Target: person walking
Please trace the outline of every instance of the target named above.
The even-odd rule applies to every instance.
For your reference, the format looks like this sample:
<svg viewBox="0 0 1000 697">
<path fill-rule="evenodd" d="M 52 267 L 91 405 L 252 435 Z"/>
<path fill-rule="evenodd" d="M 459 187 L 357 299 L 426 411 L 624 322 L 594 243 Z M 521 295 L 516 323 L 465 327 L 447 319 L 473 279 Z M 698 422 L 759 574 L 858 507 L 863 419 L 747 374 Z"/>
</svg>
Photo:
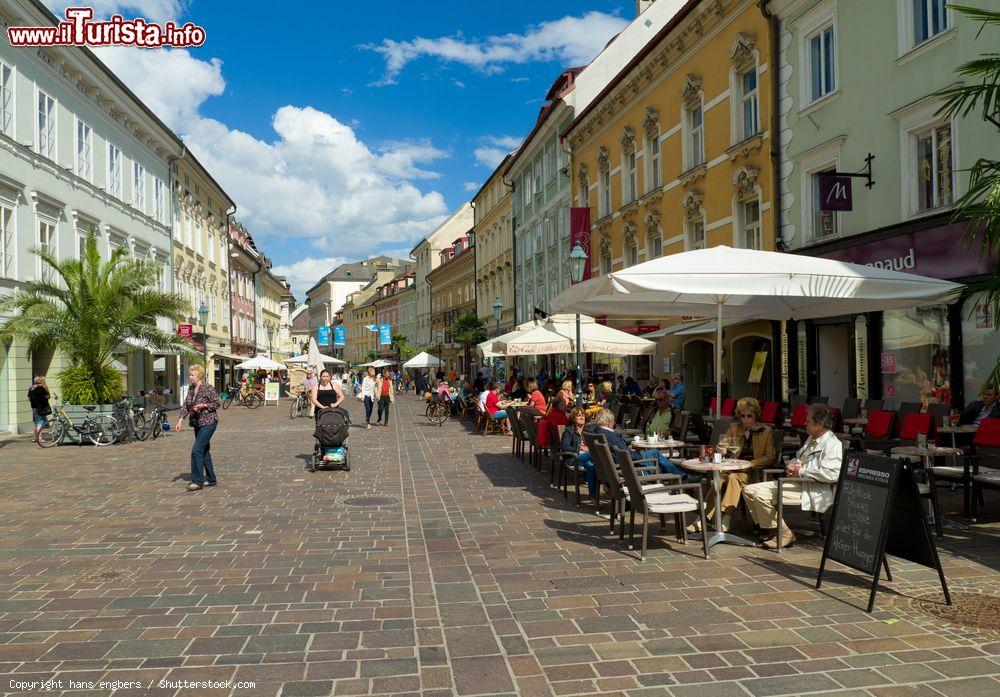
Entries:
<svg viewBox="0 0 1000 697">
<path fill-rule="evenodd" d="M 344 400 L 344 396 L 341 384 L 339 382 L 332 379 L 329 371 L 324 369 L 320 374 L 320 378 L 318 383 L 313 385 L 310 394 L 310 400 L 311 404 L 316 410 L 315 414 L 317 418 L 321 410 L 325 408 L 335 408 L 341 406 Z"/>
<path fill-rule="evenodd" d="M 190 386 L 180 411 L 180 415 L 175 427 L 176 432 L 181 432 L 186 418 L 194 429 L 195 438 L 191 453 L 191 482 L 188 487 L 188 491 L 197 491 L 206 486 L 215 486 L 217 482 L 210 451 L 210 441 L 216 430 L 218 422 L 217 411 L 221 405 L 218 395 L 213 386 L 205 382 L 205 369 L 200 365 L 195 364 L 189 368 L 188 375 Z"/>
<path fill-rule="evenodd" d="M 313 392 L 316 385 L 316 381 L 314 377 L 313 369 L 307 369 L 303 386 L 307 396 L 312 395 Z M 310 417 L 314 416 L 315 407 L 310 398 L 309 409 L 309 415 Z"/>
<path fill-rule="evenodd" d="M 51 413 L 51 408 L 49 404 L 50 393 L 47 388 L 46 378 L 41 375 L 37 375 L 33 380 L 32 386 L 28 389 L 27 396 L 32 410 L 33 432 L 33 442 L 39 442 L 41 429 L 48 423 L 48 417 Z"/>
<path fill-rule="evenodd" d="M 366 429 L 370 430 L 371 427 L 370 420 L 376 399 L 375 370 L 373 367 L 369 367 L 361 383 L 358 398 L 364 402 Z"/>
<path fill-rule="evenodd" d="M 375 393 L 378 399 L 377 419 L 377 423 L 381 423 L 385 426 L 388 427 L 390 405 L 394 400 L 394 394 L 392 374 L 387 368 L 383 374 L 375 379 Z"/>
</svg>

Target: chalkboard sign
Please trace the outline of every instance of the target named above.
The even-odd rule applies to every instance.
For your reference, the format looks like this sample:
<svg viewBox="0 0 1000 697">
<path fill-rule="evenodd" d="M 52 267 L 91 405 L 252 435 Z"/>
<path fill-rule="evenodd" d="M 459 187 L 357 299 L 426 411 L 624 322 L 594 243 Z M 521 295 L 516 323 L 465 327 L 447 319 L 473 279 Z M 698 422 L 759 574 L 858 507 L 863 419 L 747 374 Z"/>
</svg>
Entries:
<svg viewBox="0 0 1000 697">
<path fill-rule="evenodd" d="M 848 453 L 843 463 L 827 545 L 828 551 L 827 557 L 867 574 L 874 574 L 881 561 L 880 554 L 890 516 L 891 494 L 895 488 L 898 463 L 892 459 L 856 453 Z"/>
<path fill-rule="evenodd" d="M 872 611 L 878 586 L 880 569 L 884 565 L 888 580 L 892 580 L 885 557 L 886 553 L 937 569 L 947 603 L 951 602 L 944 575 L 928 526 L 911 463 L 877 455 L 847 452 L 843 461 L 829 530 L 820 564 L 816 587 L 820 588 L 826 561 L 830 559 L 873 576 L 867 612 Z"/>
</svg>

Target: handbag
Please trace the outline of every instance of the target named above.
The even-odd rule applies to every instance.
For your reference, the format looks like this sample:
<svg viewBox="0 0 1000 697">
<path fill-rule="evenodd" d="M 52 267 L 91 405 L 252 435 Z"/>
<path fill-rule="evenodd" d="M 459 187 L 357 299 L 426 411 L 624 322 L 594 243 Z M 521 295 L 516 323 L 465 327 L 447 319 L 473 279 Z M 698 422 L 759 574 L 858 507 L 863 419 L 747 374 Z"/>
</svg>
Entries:
<svg viewBox="0 0 1000 697">
<path fill-rule="evenodd" d="M 39 416 L 47 416 L 51 415 L 52 411 L 51 407 L 47 404 L 37 408 L 36 411 Z"/>
<path fill-rule="evenodd" d="M 190 411 L 188 417 L 188 425 L 191 427 L 196 427 L 198 424 L 198 416 L 197 412 Z M 200 391 L 200 387 L 191 399 L 191 403 L 189 408 L 194 406 L 197 402 L 198 392 Z"/>
</svg>

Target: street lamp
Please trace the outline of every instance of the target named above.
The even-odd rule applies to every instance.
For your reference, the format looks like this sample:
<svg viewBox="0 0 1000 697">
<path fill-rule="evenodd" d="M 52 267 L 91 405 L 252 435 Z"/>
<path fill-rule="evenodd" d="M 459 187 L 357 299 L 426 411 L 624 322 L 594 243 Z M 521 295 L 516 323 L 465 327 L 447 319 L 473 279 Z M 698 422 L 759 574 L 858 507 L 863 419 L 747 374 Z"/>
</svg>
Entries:
<svg viewBox="0 0 1000 697">
<path fill-rule="evenodd" d="M 269 343 L 269 358 L 273 359 L 272 348 L 272 344 L 274 331 L 274 327 L 271 325 L 267 325 L 266 329 Z"/>
<path fill-rule="evenodd" d="M 207 306 L 202 302 L 198 310 L 199 319 L 202 327 L 203 343 L 203 361 L 206 372 L 208 368 L 207 359 L 207 327 L 209 310 Z"/>
<path fill-rule="evenodd" d="M 493 313 L 495 320 L 495 335 L 500 336 L 500 323 L 504 307 L 502 302 L 499 297 L 496 296 L 492 304 Z M 497 369 L 498 357 L 494 356 L 492 361 L 493 365 L 493 371 L 494 381 L 498 378 L 499 374 Z"/>
<path fill-rule="evenodd" d="M 438 371 L 443 373 L 443 350 L 444 334 L 443 330 L 438 330 L 437 335 L 439 352 L 438 358 L 439 362 Z"/>
<path fill-rule="evenodd" d="M 569 256 L 570 271 L 571 279 L 574 284 L 579 283 L 583 280 L 584 274 L 589 255 L 579 243 L 574 246 Z M 580 314 L 576 313 L 576 335 L 575 350 L 576 368 L 576 383 L 577 401 L 578 405 L 582 404 L 581 399 L 582 386 L 581 379 L 581 358 L 580 345 L 581 339 Z"/>
</svg>

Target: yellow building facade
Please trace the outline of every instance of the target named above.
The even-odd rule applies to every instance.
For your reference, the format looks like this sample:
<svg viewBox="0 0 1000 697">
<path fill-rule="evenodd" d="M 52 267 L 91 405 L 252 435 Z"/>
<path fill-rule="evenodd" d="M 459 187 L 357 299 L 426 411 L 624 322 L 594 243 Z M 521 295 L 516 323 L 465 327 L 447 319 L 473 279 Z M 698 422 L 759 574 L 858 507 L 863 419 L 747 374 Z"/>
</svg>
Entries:
<svg viewBox="0 0 1000 697">
<path fill-rule="evenodd" d="M 591 208 L 590 257 L 592 276 L 610 273 L 658 257 L 716 245 L 774 250 L 770 130 L 772 78 L 769 25 L 753 1 L 706 0 L 683 8 L 572 122 L 562 136 L 570 152 L 574 206 Z M 671 372 L 683 372 L 689 388 L 688 409 L 702 407 L 701 385 L 711 383 L 714 372 L 714 325 L 709 333 L 659 338 L 659 352 L 647 365 L 637 365 L 646 359 L 597 358 L 595 366 L 652 378 Z M 746 382 L 756 352 L 768 351 L 769 366 L 774 357 L 774 328 L 767 321 L 727 327 L 724 342 L 723 372 L 729 394 L 767 396 L 768 383 L 754 387 Z M 666 328 L 682 319 L 663 317 L 608 317 L 608 325 L 624 328 L 638 326 Z"/>
<path fill-rule="evenodd" d="M 444 361 L 448 372 L 454 372 L 456 376 L 470 373 L 470 364 L 478 361 L 475 345 L 469 351 L 469 364 L 466 364 L 463 346 L 453 337 L 452 324 L 463 314 L 476 312 L 475 263 L 477 249 L 474 235 L 467 234 L 457 239 L 440 251 L 440 264 L 427 275 L 427 282 L 430 287 L 431 309 L 430 326 L 431 328 L 430 352 Z"/>
<path fill-rule="evenodd" d="M 511 330 L 515 325 L 515 302 L 513 272 L 513 244 L 511 187 L 504 182 L 503 171 L 508 161 L 509 155 L 495 170 L 474 198 L 475 267 L 477 314 L 491 336 Z M 493 304 L 498 297 L 503 306 L 498 333 Z"/>
</svg>

